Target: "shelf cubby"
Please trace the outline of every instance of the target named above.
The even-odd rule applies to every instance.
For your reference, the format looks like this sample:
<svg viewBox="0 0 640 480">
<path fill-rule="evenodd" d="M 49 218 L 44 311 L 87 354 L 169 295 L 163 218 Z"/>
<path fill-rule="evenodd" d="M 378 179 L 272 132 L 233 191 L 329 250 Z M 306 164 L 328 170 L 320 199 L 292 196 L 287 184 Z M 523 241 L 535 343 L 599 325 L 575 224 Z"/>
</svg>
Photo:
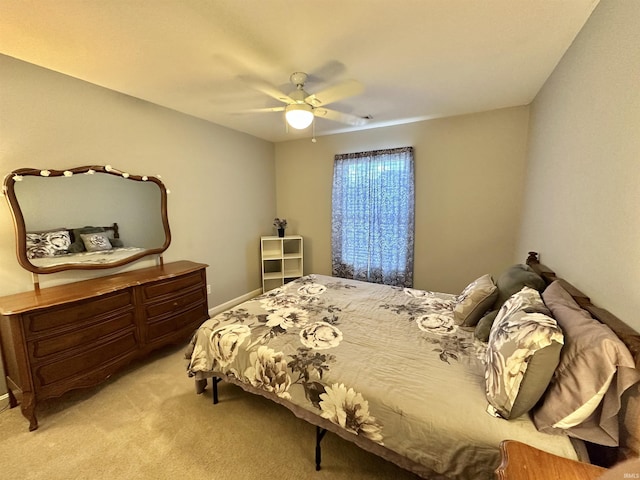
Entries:
<svg viewBox="0 0 640 480">
<path fill-rule="evenodd" d="M 296 235 L 282 237 L 274 236 L 261 236 L 262 289 L 263 287 L 263 293 L 281 286 L 290 281 L 303 276 L 303 240 L 301 236 Z"/>
</svg>

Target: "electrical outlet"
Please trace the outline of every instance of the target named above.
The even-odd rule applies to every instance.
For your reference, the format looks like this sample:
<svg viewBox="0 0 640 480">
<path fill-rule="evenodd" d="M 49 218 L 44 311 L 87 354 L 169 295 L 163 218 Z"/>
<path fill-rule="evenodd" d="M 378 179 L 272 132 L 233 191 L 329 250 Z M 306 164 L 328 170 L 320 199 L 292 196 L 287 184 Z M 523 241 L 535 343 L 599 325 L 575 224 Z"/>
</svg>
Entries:
<svg viewBox="0 0 640 480">
<path fill-rule="evenodd" d="M 207 287 L 207 294 L 211 294 L 211 285 L 208 284 Z"/>
</svg>

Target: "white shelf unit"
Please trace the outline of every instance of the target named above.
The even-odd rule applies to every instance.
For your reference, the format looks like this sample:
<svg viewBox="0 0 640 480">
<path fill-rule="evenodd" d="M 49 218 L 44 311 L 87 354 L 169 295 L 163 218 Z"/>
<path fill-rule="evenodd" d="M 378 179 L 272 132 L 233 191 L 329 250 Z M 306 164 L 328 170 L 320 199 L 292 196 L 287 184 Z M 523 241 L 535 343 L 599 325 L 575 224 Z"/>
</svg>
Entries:
<svg viewBox="0 0 640 480">
<path fill-rule="evenodd" d="M 284 236 L 286 237 L 270 236 L 261 236 L 261 243 L 262 283 L 263 293 L 281 286 L 290 281 L 303 276 L 303 237 L 298 235 Z"/>
</svg>

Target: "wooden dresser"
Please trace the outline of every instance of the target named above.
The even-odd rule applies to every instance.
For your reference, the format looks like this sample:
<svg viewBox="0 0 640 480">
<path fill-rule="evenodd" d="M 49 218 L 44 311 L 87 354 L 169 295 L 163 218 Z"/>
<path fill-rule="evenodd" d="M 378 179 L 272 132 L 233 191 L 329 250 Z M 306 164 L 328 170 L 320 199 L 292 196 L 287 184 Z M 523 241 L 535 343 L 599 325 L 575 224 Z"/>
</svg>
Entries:
<svg viewBox="0 0 640 480">
<path fill-rule="evenodd" d="M 11 408 L 20 402 L 22 414 L 30 421 L 29 430 L 35 430 L 38 426 L 35 409 L 40 400 L 59 396 L 72 389 L 96 385 L 133 360 L 144 356 L 153 350 L 173 343 L 186 342 L 197 327 L 208 318 L 208 310 L 205 265 L 187 261 L 172 263 L 4 297 L 0 297 L 0 338 Z"/>
<path fill-rule="evenodd" d="M 605 473 L 606 469 L 593 465 L 557 456 L 520 442 L 511 440 L 505 440 L 500 445 L 502 460 L 501 464 L 496 471 L 497 479 L 502 480 L 544 480 L 548 479 L 571 480 L 595 480 Z"/>
</svg>

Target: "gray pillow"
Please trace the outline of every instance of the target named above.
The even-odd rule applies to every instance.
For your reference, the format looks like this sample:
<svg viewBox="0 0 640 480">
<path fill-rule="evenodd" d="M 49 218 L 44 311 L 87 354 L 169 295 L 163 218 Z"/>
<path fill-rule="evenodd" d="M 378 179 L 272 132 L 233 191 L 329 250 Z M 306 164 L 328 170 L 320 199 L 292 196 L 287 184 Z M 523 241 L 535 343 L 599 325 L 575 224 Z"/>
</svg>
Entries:
<svg viewBox="0 0 640 480">
<path fill-rule="evenodd" d="M 518 292 L 525 286 L 541 292 L 545 289 L 546 285 L 543 279 L 526 265 L 522 264 L 517 264 L 509 268 L 500 275 L 496 283 L 498 291 L 498 296 L 494 305 L 493 309 L 500 309 L 504 302 L 514 294 Z"/>
<path fill-rule="evenodd" d="M 79 253 L 85 251 L 84 243 L 83 243 L 81 239 L 70 244 L 68 251 L 70 253 Z"/>
<path fill-rule="evenodd" d="M 117 238 L 109 238 L 109 240 L 111 244 L 114 248 L 119 248 L 124 247 L 124 245 L 121 239 Z"/>
<path fill-rule="evenodd" d="M 475 337 L 484 342 L 488 342 L 489 337 L 492 326 L 499 311 L 497 309 L 489 312 L 484 315 L 479 321 L 475 328 L 474 333 Z"/>
</svg>

